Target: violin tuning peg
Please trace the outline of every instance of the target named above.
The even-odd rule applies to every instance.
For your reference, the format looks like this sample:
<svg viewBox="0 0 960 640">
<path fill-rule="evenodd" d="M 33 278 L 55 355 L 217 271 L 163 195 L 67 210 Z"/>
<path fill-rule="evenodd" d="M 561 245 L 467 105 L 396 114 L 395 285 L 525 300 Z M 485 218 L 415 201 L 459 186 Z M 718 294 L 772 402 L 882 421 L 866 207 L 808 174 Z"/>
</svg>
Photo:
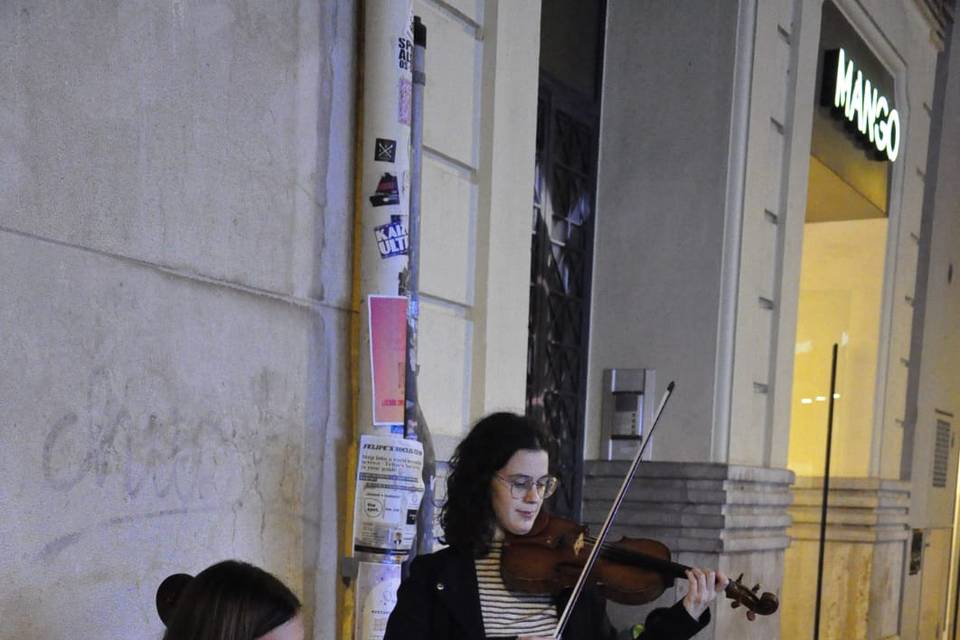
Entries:
<svg viewBox="0 0 960 640">
<path fill-rule="evenodd" d="M 760 584 L 758 583 L 759 584 L 755 584 L 753 588 L 750 590 L 754 593 L 758 593 L 760 589 Z"/>
<path fill-rule="evenodd" d="M 734 582 L 735 582 L 738 584 L 740 584 L 742 579 L 744 575 L 742 572 L 736 579 Z"/>
<path fill-rule="evenodd" d="M 731 604 L 731 608 L 735 609 L 741 606 L 740 602 L 738 601 L 733 601 Z"/>
</svg>

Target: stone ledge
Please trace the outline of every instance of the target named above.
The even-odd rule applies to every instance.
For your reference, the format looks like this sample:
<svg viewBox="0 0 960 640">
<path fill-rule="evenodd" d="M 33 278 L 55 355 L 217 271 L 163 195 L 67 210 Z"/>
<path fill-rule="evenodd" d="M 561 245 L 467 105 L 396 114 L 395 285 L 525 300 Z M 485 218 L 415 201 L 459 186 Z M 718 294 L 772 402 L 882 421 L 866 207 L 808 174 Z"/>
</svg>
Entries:
<svg viewBox="0 0 960 640">
<path fill-rule="evenodd" d="M 910 493 L 912 484 L 908 481 L 880 478 L 860 477 L 830 476 L 830 490 L 876 491 L 880 490 L 893 492 Z M 820 476 L 797 476 L 793 485 L 793 489 L 822 489 L 824 479 Z"/>
<path fill-rule="evenodd" d="M 909 494 L 901 494 L 887 495 L 876 493 L 871 494 L 866 492 L 859 493 L 847 492 L 834 492 L 831 488 L 828 500 L 830 506 L 841 507 L 870 509 L 887 508 L 908 508 L 910 503 Z M 822 502 L 822 490 L 810 491 L 801 489 L 793 491 L 793 504 L 800 506 L 819 506 Z"/>
<path fill-rule="evenodd" d="M 827 524 L 826 533 L 826 542 L 855 542 L 872 543 L 896 541 L 905 541 L 911 536 L 908 527 L 869 527 L 835 526 Z M 820 531 L 819 524 L 801 524 L 791 526 L 787 531 L 791 539 L 801 541 L 819 541 Z"/>
<path fill-rule="evenodd" d="M 790 544 L 787 529 L 791 522 L 787 509 L 792 499 L 789 487 L 794 475 L 789 470 L 706 463 L 651 462 L 642 464 L 626 496 L 613 531 L 614 536 L 647 537 L 663 541 L 676 553 L 745 553 L 783 550 Z M 584 489 L 583 520 L 595 530 L 600 526 L 629 468 L 629 461 L 587 461 Z"/>
<path fill-rule="evenodd" d="M 622 508 L 617 522 L 634 526 L 664 526 L 719 529 L 725 529 L 787 527 L 792 523 L 790 517 L 783 509 L 772 510 L 767 513 L 747 514 L 735 514 L 725 513 L 709 514 L 674 512 L 659 509 L 660 505 L 652 503 L 643 504 L 631 503 L 631 511 L 626 511 Z M 599 522 L 603 520 L 609 508 L 584 504 L 583 518 L 590 522 Z"/>
<path fill-rule="evenodd" d="M 697 485 L 676 486 L 676 481 L 664 482 L 654 479 L 636 478 L 629 489 L 625 499 L 629 500 L 659 502 L 691 502 L 699 504 L 741 504 L 745 505 L 764 504 L 774 506 L 785 506 L 791 503 L 791 495 L 787 485 L 761 485 L 757 482 L 752 488 L 720 479 L 705 481 L 695 481 Z M 619 490 L 623 478 L 613 478 L 594 476 L 585 478 L 585 485 L 591 487 L 595 499 L 612 501 Z"/>
<path fill-rule="evenodd" d="M 904 510 L 844 509 L 828 506 L 827 519 L 828 525 L 881 526 L 909 525 L 909 513 Z M 805 524 L 814 523 L 819 524 L 821 516 L 821 510 L 819 506 L 809 507 L 794 505 L 788 510 L 795 524 Z"/>
<path fill-rule="evenodd" d="M 696 463 L 651 461 L 642 463 L 637 470 L 636 478 L 671 478 L 701 480 L 708 479 L 736 480 L 750 482 L 791 485 L 794 481 L 795 474 L 787 469 L 772 468 L 743 465 L 731 465 L 720 463 Z M 584 462 L 584 476 L 614 476 L 622 478 L 629 469 L 630 461 L 589 460 Z"/>
<path fill-rule="evenodd" d="M 910 482 L 872 478 L 831 478 L 828 499 L 826 537 L 828 541 L 872 543 L 907 540 L 909 535 Z M 799 477 L 792 491 L 795 500 L 789 511 L 794 523 L 788 530 L 791 537 L 797 540 L 819 540 L 823 482 L 821 477 Z"/>
</svg>

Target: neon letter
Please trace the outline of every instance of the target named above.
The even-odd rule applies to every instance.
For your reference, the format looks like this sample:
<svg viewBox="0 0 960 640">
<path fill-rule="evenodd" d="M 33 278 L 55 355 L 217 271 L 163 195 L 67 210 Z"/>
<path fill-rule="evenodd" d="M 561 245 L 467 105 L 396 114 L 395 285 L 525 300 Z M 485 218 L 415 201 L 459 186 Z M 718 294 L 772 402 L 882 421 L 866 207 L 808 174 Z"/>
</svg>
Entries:
<svg viewBox="0 0 960 640">
<path fill-rule="evenodd" d="M 886 127 L 887 133 L 887 156 L 892 163 L 898 158 L 900 139 L 900 120 L 898 111 L 894 109 L 890 111 Z M 896 132 L 894 135 L 894 129 Z"/>
<path fill-rule="evenodd" d="M 870 81 L 866 79 L 863 94 L 862 109 L 858 123 L 858 128 L 861 133 L 866 135 L 871 143 L 874 142 L 874 126 L 877 114 L 876 110 L 878 98 L 878 90 L 872 87 Z"/>
<path fill-rule="evenodd" d="M 854 65 L 852 60 L 847 64 L 845 52 L 841 47 L 838 54 L 837 72 L 834 103 L 835 108 L 845 108 L 845 113 L 849 108 L 849 104 L 851 99 Z"/>
</svg>

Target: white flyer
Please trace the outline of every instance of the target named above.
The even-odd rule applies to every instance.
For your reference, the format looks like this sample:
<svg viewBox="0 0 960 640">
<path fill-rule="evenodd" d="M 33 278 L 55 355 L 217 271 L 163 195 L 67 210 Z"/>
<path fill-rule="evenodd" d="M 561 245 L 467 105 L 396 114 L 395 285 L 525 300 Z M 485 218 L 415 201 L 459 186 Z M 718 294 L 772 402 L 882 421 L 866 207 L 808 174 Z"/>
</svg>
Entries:
<svg viewBox="0 0 960 640">
<path fill-rule="evenodd" d="M 410 553 L 416 534 L 416 519 L 424 489 L 422 477 L 423 461 L 423 448 L 419 442 L 398 437 L 362 435 L 360 441 L 355 503 L 354 552 L 384 554 L 405 556 Z"/>
</svg>

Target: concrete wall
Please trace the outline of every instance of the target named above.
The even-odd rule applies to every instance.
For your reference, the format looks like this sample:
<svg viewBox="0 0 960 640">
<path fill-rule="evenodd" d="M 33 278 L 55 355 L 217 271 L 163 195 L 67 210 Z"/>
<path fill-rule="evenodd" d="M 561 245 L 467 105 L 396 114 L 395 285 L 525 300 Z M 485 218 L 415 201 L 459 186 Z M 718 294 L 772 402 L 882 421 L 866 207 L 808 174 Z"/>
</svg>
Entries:
<svg viewBox="0 0 960 640">
<path fill-rule="evenodd" d="M 157 637 L 162 631 L 153 609 L 154 588 L 169 572 L 196 571 L 223 557 L 240 557 L 275 571 L 303 597 L 314 638 L 338 635 L 338 518 L 344 511 L 343 452 L 350 432 L 347 420 L 356 2 L 257 4 L 224 1 L 205 5 L 130 3 L 92 9 L 69 4 L 6 3 L 0 10 L 1 71 L 0 162 L 0 358 L 19 373 L 0 379 L 0 480 L 0 523 L 0 568 L 8 579 L 0 590 L 0 622 L 5 632 L 26 637 Z M 421 403 L 443 458 L 475 418 L 498 407 L 523 411 L 540 4 L 535 0 L 418 0 L 414 8 L 428 26 L 420 346 Z"/>
<path fill-rule="evenodd" d="M 246 559 L 277 573 L 304 599 L 311 637 L 336 637 L 337 482 L 346 421 L 352 130 L 355 10 L 352 2 L 75 3 L 14 1 L 0 4 L 0 234 L 0 441 L 0 626 L 5 637 L 159 637 L 162 631 L 153 606 L 158 581 L 175 571 L 195 572 L 225 556 Z"/>
<path fill-rule="evenodd" d="M 906 403 L 906 386 L 911 355 L 910 348 L 918 257 L 918 245 L 924 194 L 926 187 L 926 164 L 930 133 L 930 106 L 933 102 L 937 48 L 930 35 L 930 26 L 913 2 L 889 5 L 879 2 L 870 6 L 871 20 L 882 32 L 882 37 L 865 28 L 867 17 L 857 17 L 867 41 L 883 53 L 884 47 L 879 41 L 890 43 L 890 50 L 880 57 L 888 67 L 896 70 L 897 99 L 901 105 L 902 119 L 907 123 L 900 157 L 892 175 L 890 218 L 891 224 L 888 237 L 887 286 L 884 315 L 881 319 L 881 343 L 875 420 L 876 424 L 871 457 L 871 475 L 887 478 L 899 478 Z M 847 10 L 857 16 L 852 6 Z"/>
<path fill-rule="evenodd" d="M 873 421 L 860 436 L 855 458 L 849 458 L 850 446 L 838 450 L 840 467 L 835 472 L 875 478 L 898 478 L 906 412 L 907 374 L 911 365 L 910 344 L 920 228 L 935 65 L 937 49 L 930 35 L 930 26 L 914 3 L 858 3 L 842 0 L 835 3 L 895 80 L 897 105 L 905 126 L 900 156 L 891 169 L 889 216 L 879 339 L 876 344 L 877 376 L 868 389 L 860 391 L 873 397 Z M 773 355 L 775 381 L 770 460 L 782 460 L 789 446 L 791 468 L 798 469 L 792 434 L 791 412 L 800 410 L 798 397 L 785 397 L 792 387 L 793 348 L 796 332 L 796 299 L 799 277 L 802 229 L 796 228 L 785 235 L 779 300 L 782 305 L 777 352 Z M 909 589 L 897 586 L 903 574 L 903 586 L 915 579 L 906 575 L 908 540 L 887 544 L 883 552 L 887 569 L 873 575 L 870 591 L 863 592 L 867 616 L 848 627 L 848 634 L 855 638 L 858 632 L 906 633 L 911 612 Z M 812 95 L 822 1 L 804 0 L 797 4 L 798 83 L 807 87 L 797 95 Z M 786 213 L 796 226 L 806 203 L 805 190 L 811 121 L 809 112 L 795 116 L 790 169 L 791 196 Z M 787 582 L 807 561 L 807 543 L 800 539 L 786 552 Z M 842 565 L 864 587 L 863 577 L 871 571 L 852 557 Z M 839 602 L 845 586 L 828 581 L 824 602 Z M 799 619 L 809 619 L 810 602 L 791 612 Z M 843 620 L 853 609 L 831 612 L 830 621 Z M 892 559 L 904 565 L 901 570 L 889 564 Z M 898 621 L 888 617 L 891 610 L 899 612 Z M 797 110 L 814 108 L 808 103 Z"/>
<path fill-rule="evenodd" d="M 795 262 L 799 264 L 808 163 L 809 123 L 813 102 L 818 24 L 808 25 L 801 1 L 789 0 L 756 3 L 746 130 L 742 135 L 742 211 L 732 210 L 728 234 L 740 234 L 740 244 L 732 244 L 727 266 L 724 317 L 731 326 L 725 330 L 720 363 L 730 371 L 722 371 L 717 396 L 718 436 L 725 435 L 725 455 L 734 463 L 785 467 L 783 432 L 778 432 L 793 382 L 779 364 L 785 359 L 792 364 L 795 326 L 791 323 L 796 309 L 796 283 L 800 273 L 789 268 Z M 813 52 L 804 49 L 813 41 Z"/>
<path fill-rule="evenodd" d="M 929 229 L 924 230 L 924 238 L 929 244 L 925 253 L 928 260 L 923 292 L 918 291 L 918 300 L 922 301 L 923 342 L 919 352 L 912 357 L 919 358 L 919 380 L 917 400 L 917 417 L 912 478 L 914 483 L 912 511 L 922 526 L 952 526 L 953 484 L 957 479 L 948 473 L 948 486 L 940 490 L 932 490 L 932 465 L 936 420 L 940 419 L 951 423 L 954 434 L 960 426 L 955 418 L 960 411 L 960 371 L 957 366 L 957 359 L 960 354 L 960 336 L 957 332 L 957 321 L 960 316 L 960 186 L 955 178 L 960 172 L 960 49 L 960 44 L 954 39 L 951 48 L 942 114 L 942 127 L 936 141 L 936 173 L 930 180 L 931 188 Z"/>
<path fill-rule="evenodd" d="M 597 457 L 602 369 L 616 366 L 655 367 L 660 381 L 677 379 L 679 392 L 654 443 L 653 459 L 784 467 L 788 462 L 800 277 L 822 0 L 746 1 L 707 10 L 699 3 L 633 3 L 610 1 L 608 13 L 588 383 L 586 456 Z M 937 49 L 927 20 L 916 3 L 840 0 L 835 3 L 895 79 L 897 104 L 904 126 L 900 157 L 892 168 L 889 230 L 886 239 L 879 335 L 874 341 L 877 375 L 865 385 L 873 420 L 862 428 L 855 474 L 875 478 L 899 479 L 920 226 Z M 903 535 L 879 551 L 885 562 L 871 578 L 852 556 L 841 565 L 863 590 L 861 634 L 897 632 L 901 569 L 906 547 Z M 938 315 L 955 325 L 955 309 L 944 306 Z M 793 566 L 803 566 L 807 556 L 794 553 Z M 930 446 L 924 445 L 923 464 L 930 466 Z M 825 597 L 837 602 L 840 592 L 835 589 Z M 811 612 L 796 610 L 799 620 Z"/>
<path fill-rule="evenodd" d="M 607 5 L 607 29 L 603 89 L 586 410 L 586 458 L 598 457 L 602 369 L 614 367 L 648 367 L 657 369 L 658 396 L 668 381 L 677 380 L 678 394 L 659 428 L 652 455 L 659 460 L 710 461 L 717 339 L 724 212 L 737 15 L 719 4 L 611 1 Z"/>
<path fill-rule="evenodd" d="M 742 212 L 740 220 L 731 217 L 728 224 L 740 226 L 739 263 L 735 275 L 735 335 L 730 348 L 729 414 L 724 409 L 724 395 L 717 394 L 717 438 L 722 437 L 727 420 L 727 455 L 731 462 L 782 466 L 787 463 L 792 398 L 794 349 L 813 109 L 818 89 L 815 83 L 822 0 L 786 0 L 757 3 Z M 877 377 L 868 474 L 899 477 L 888 462 L 898 455 L 903 420 L 913 280 L 916 270 L 916 242 L 923 185 L 921 166 L 925 157 L 929 123 L 923 104 L 931 102 L 936 50 L 929 37 L 929 25 L 913 3 L 858 3 L 839 0 L 836 5 L 897 80 L 897 104 L 905 121 L 902 152 L 892 172 L 891 219 L 886 261 L 884 301 L 881 313 Z M 722 341 L 719 362 L 724 363 Z"/>
<path fill-rule="evenodd" d="M 909 359 L 913 299 L 926 157 L 937 48 L 930 37 L 930 25 L 914 3 L 873 2 L 868 4 L 839 0 L 835 4 L 894 78 L 896 87 L 895 101 L 905 128 L 899 157 L 892 167 L 884 296 L 881 313 L 873 425 L 866 475 L 898 479 Z M 775 349 L 771 350 L 773 387 L 767 391 L 772 394 L 767 456 L 773 464 L 785 464 L 789 438 L 793 358 L 802 238 L 802 215 L 806 202 L 806 188 L 816 66 L 822 0 L 798 0 L 788 40 L 795 45 L 797 97 L 792 118 L 788 122 L 788 162 L 784 169 L 788 174 L 784 201 L 786 218 L 775 303 L 779 306 Z M 742 436 L 759 427 L 734 419 L 732 425 L 742 425 Z M 731 442 L 745 442 L 745 438 L 731 436 Z"/>
<path fill-rule="evenodd" d="M 960 405 L 960 377 L 956 365 L 960 352 L 960 337 L 956 331 L 960 310 L 960 293 L 957 270 L 960 266 L 960 192 L 956 177 L 960 171 L 960 46 L 957 40 L 960 30 L 955 23 L 952 43 L 940 61 L 937 102 L 933 104 L 934 121 L 926 174 L 928 187 L 924 203 L 924 216 L 919 255 L 924 263 L 917 280 L 915 332 L 911 361 L 916 376 L 911 401 L 916 414 L 908 417 L 903 467 L 912 481 L 911 526 L 923 530 L 924 544 L 920 573 L 907 576 L 904 586 L 904 610 L 901 635 L 905 640 L 930 637 L 938 627 L 943 628 L 944 612 L 950 612 L 945 621 L 951 625 L 957 585 L 955 513 L 958 447 L 955 435 L 960 427 L 956 418 Z M 933 487 L 933 455 L 938 420 L 950 424 L 952 433 L 946 487 Z"/>
</svg>

